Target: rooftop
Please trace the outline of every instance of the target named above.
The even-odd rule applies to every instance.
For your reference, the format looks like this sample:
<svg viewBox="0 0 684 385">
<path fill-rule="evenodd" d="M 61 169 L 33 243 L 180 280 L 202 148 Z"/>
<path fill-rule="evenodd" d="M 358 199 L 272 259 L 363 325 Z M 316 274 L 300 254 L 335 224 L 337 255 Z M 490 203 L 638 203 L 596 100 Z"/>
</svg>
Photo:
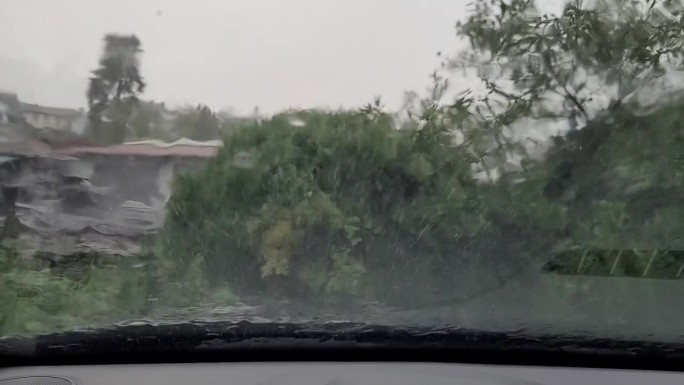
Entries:
<svg viewBox="0 0 684 385">
<path fill-rule="evenodd" d="M 192 157 L 207 158 L 215 156 L 223 144 L 218 140 L 204 142 L 200 142 L 185 138 L 183 138 L 171 143 L 168 143 L 156 140 L 151 140 L 135 142 L 129 142 L 118 145 L 108 146 L 72 146 L 53 150 L 55 154 L 76 156 L 87 154 L 110 155 L 135 156 L 144 156 L 163 157 L 167 156 L 178 157 Z"/>
<path fill-rule="evenodd" d="M 35 104 L 26 103 L 20 102 L 20 106 L 24 113 L 35 113 L 47 115 L 54 115 L 66 117 L 75 117 L 79 116 L 84 115 L 84 112 L 76 109 L 63 108 L 53 107 L 48 107 Z"/>
</svg>

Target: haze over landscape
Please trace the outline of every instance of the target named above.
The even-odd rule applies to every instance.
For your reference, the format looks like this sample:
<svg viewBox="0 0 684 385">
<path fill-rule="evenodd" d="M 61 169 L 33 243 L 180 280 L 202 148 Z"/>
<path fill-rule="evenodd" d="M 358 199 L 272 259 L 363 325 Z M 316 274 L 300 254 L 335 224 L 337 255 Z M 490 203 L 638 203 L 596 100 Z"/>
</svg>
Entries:
<svg viewBox="0 0 684 385">
<path fill-rule="evenodd" d="M 0 1 L 0 123 L 0 336 L 56 332 L 89 326 L 101 327 L 141 319 L 170 322 L 252 319 L 306 323 L 347 320 L 386 325 L 450 325 L 481 330 L 509 330 L 565 334 L 579 331 L 603 338 L 679 339 L 684 311 L 677 303 L 684 293 L 684 171 L 684 80 L 684 4 L 655 0 L 558 0 L 535 7 L 535 0 L 471 0 L 185 1 Z"/>
</svg>

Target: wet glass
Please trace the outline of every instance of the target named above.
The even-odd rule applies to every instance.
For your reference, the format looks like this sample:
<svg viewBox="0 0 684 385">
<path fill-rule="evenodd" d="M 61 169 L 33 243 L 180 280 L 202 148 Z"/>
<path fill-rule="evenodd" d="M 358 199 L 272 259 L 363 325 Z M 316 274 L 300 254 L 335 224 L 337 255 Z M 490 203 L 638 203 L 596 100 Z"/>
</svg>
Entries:
<svg viewBox="0 0 684 385">
<path fill-rule="evenodd" d="M 486 331 L 522 330 L 536 333 L 677 341 L 682 333 L 684 256 L 683 4 L 676 1 L 599 0 L 583 2 L 510 0 L 500 1 L 280 1 L 69 1 L 53 2 L 4 0 L 0 12 L 0 150 L 0 336 L 33 335 L 113 325 L 227 321 L 316 323 L 345 321 L 393 326 L 454 326 Z"/>
</svg>

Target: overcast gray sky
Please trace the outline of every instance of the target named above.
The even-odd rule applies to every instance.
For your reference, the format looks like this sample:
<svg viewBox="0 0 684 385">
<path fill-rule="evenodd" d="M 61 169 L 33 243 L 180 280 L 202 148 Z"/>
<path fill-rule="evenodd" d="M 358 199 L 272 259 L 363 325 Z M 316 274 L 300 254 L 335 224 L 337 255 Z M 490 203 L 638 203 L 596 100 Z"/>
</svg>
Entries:
<svg viewBox="0 0 684 385">
<path fill-rule="evenodd" d="M 437 51 L 454 52 L 460 46 L 455 36 L 454 23 L 464 16 L 469 0 L 59 0 L 0 0 L 0 89 L 16 92 L 25 101 L 54 106 L 86 107 L 85 92 L 89 72 L 96 67 L 104 33 L 136 33 L 143 43 L 142 71 L 149 85 L 143 97 L 165 102 L 171 105 L 205 103 L 216 109 L 231 107 L 242 113 L 250 112 L 255 105 L 268 112 L 289 107 L 352 107 L 368 102 L 376 95 L 382 95 L 389 107 L 399 107 L 404 90 L 421 89 L 429 84 L 428 74 L 438 65 Z"/>
</svg>

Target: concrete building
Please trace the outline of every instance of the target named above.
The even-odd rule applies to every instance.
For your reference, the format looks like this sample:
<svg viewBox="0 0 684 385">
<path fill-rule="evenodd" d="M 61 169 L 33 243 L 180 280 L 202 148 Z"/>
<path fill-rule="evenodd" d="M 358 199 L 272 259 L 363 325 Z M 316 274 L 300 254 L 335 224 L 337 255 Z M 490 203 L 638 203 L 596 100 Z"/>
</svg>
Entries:
<svg viewBox="0 0 684 385">
<path fill-rule="evenodd" d="M 0 124 L 19 123 L 23 121 L 23 119 L 19 100 L 16 94 L 4 92 L 0 92 Z"/>
<path fill-rule="evenodd" d="M 202 169 L 211 157 L 217 154 L 223 143 L 219 140 L 201 142 L 184 138 L 168 143 L 156 140 L 139 141 L 104 147 L 96 146 L 72 146 L 54 149 L 52 156 L 70 156 L 92 165 L 93 173 L 91 180 L 94 185 L 112 188 L 109 197 L 111 205 L 117 206 L 127 201 L 139 202 L 162 210 L 171 195 L 173 176 L 179 173 Z"/>
<path fill-rule="evenodd" d="M 21 102 L 16 94 L 9 92 L 0 92 L 0 124 L 28 124 L 33 127 L 40 129 L 51 129 L 56 130 L 69 131 L 80 135 L 85 131 L 87 120 L 87 115 L 83 109 L 74 109 L 50 107 Z"/>
<path fill-rule="evenodd" d="M 71 109 L 41 106 L 36 104 L 20 103 L 20 107 L 24 121 L 34 127 L 41 129 L 53 129 L 70 131 L 81 135 L 85 130 L 87 121 L 87 117 L 83 109 Z"/>
<path fill-rule="evenodd" d="M 16 153 L 17 143 L 21 138 L 21 132 L 16 132 L 17 137 L 6 150 L 0 146 L 0 187 L 12 193 L 13 201 L 0 197 L 0 218 L 13 208 L 21 229 L 15 235 L 21 256 L 36 256 L 54 261 L 82 253 L 101 256 L 139 256 L 144 254 L 150 237 L 163 226 L 166 213 L 165 205 L 171 196 L 174 176 L 178 174 L 202 169 L 211 157 L 215 156 L 222 145 L 221 141 L 197 142 L 185 138 L 172 143 L 150 140 L 103 147 L 82 145 L 32 147 L 27 144 L 21 154 Z M 20 131 L 22 127 L 15 124 L 14 128 Z"/>
</svg>

